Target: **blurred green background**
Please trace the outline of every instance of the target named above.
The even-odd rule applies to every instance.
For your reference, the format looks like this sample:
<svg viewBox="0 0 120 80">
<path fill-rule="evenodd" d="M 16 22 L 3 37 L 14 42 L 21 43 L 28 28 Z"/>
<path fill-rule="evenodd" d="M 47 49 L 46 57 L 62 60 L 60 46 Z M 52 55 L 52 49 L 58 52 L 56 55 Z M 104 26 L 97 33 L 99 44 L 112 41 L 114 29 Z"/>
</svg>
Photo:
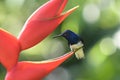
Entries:
<svg viewBox="0 0 120 80">
<path fill-rule="evenodd" d="M 66 19 L 63 22 L 55 31 L 39 44 L 34 47 L 29 49 L 22 52 L 21 53 L 19 60 L 21 61 L 28 60 L 35 61 L 39 61 L 54 58 L 62 55 L 70 50 L 65 39 L 61 38 L 53 39 L 52 37 L 64 31 L 65 30 L 69 29 L 75 32 L 83 38 L 85 46 L 84 49 L 86 57 L 86 58 L 82 60 L 77 60 L 74 55 L 69 59 L 66 61 L 54 71 L 43 80 L 120 80 L 120 0 L 68 0 L 68 3 L 65 9 L 65 11 L 77 5 L 81 6 L 80 7 Z M 0 27 L 10 32 L 15 36 L 17 37 L 24 24 L 27 19 L 32 13 L 35 10 L 44 3 L 49 0 L 0 0 Z M 5 74 L 6 73 L 5 69 L 1 64 L 0 67 L 0 80 L 4 80 Z"/>
</svg>

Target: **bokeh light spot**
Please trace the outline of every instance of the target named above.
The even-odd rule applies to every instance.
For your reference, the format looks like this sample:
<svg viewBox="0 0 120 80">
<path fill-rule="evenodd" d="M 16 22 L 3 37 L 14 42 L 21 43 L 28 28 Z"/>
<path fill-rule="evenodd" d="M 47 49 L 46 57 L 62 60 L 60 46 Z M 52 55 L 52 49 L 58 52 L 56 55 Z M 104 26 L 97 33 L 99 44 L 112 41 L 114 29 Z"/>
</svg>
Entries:
<svg viewBox="0 0 120 80">
<path fill-rule="evenodd" d="M 6 4 L 9 8 L 13 8 L 20 7 L 22 6 L 25 0 L 6 0 Z"/>
<path fill-rule="evenodd" d="M 69 72 L 64 68 L 60 67 L 55 70 L 44 79 L 46 80 L 71 80 Z"/>
<path fill-rule="evenodd" d="M 90 23 L 94 23 L 99 19 L 100 15 L 100 9 L 94 4 L 89 4 L 85 6 L 83 10 L 83 17 L 86 22 Z"/>
<path fill-rule="evenodd" d="M 96 44 L 91 50 L 88 56 L 87 55 L 87 60 L 90 65 L 94 67 L 98 67 L 99 66 L 106 60 L 107 56 L 103 55 L 101 52 L 100 47 L 99 49 L 99 44 Z"/>
<path fill-rule="evenodd" d="M 118 31 L 114 34 L 113 40 L 115 45 L 115 46 L 119 48 L 120 50 L 120 30 Z"/>
<path fill-rule="evenodd" d="M 111 38 L 105 38 L 101 41 L 100 46 L 101 52 L 105 55 L 109 56 L 110 55 L 114 54 L 116 50 L 116 48 L 113 42 L 113 39 Z"/>
<path fill-rule="evenodd" d="M 99 6 L 101 10 L 107 9 L 108 8 L 113 4 L 114 4 L 115 1 L 113 0 L 100 0 Z"/>
</svg>

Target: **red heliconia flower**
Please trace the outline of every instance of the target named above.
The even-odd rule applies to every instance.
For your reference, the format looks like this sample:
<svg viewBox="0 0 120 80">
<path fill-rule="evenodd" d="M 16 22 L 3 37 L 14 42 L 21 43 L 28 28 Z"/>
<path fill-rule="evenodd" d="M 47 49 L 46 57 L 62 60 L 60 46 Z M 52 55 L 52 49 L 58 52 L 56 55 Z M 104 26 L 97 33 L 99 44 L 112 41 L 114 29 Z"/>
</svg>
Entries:
<svg viewBox="0 0 120 80">
<path fill-rule="evenodd" d="M 22 51 L 23 50 L 29 48 L 33 46 L 42 40 L 47 36 L 53 31 L 54 31 L 59 24 L 71 13 L 78 7 L 75 7 L 63 14 L 60 13 L 63 11 L 63 10 L 67 2 L 67 0 L 51 0 L 49 1 L 45 4 L 36 10 L 32 15 L 27 21 L 24 26 L 24 27 L 21 32 L 18 38 L 20 42 L 21 46 Z"/>
<path fill-rule="evenodd" d="M 68 53 L 60 57 L 54 59 L 38 62 L 40 61 L 36 62 L 32 62 L 28 61 L 30 62 L 26 61 L 18 62 L 18 63 L 14 68 L 7 72 L 6 79 L 4 80 L 41 80 L 52 71 L 63 62 L 73 54 L 73 52 L 69 52 L 71 53 Z"/>
<path fill-rule="evenodd" d="M 15 37 L 9 33 L 2 29 L 0 29 L 0 63 L 6 68 L 7 72 L 5 79 L 6 80 L 41 80 L 48 74 L 52 71 L 63 62 L 71 56 L 75 52 L 70 52 L 60 57 L 54 59 L 43 61 L 34 62 L 32 61 L 24 61 L 18 62 L 18 58 L 21 51 L 28 48 L 32 47 L 41 41 L 56 29 L 61 22 L 78 7 L 75 7 L 66 12 L 67 13 L 62 14 L 62 12 L 67 2 L 67 0 L 51 0 L 49 1 L 35 11 L 26 22 L 18 38 Z"/>
<path fill-rule="evenodd" d="M 0 40 L 1 38 L 0 43 L 0 61 L 7 70 L 9 70 L 14 67 L 17 63 L 18 59 L 18 56 L 20 52 L 20 46 L 18 40 L 13 36 L 9 33 L 2 29 L 0 29 Z"/>
</svg>

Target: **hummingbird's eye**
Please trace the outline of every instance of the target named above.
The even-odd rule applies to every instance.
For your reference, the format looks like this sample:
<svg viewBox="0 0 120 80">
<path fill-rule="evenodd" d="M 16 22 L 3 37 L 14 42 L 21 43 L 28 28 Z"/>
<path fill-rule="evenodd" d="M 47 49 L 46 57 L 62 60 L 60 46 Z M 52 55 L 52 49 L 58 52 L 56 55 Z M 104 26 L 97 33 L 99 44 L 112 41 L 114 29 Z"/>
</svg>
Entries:
<svg viewBox="0 0 120 80">
<path fill-rule="evenodd" d="M 69 35 L 65 33 L 64 36 L 68 36 Z"/>
</svg>

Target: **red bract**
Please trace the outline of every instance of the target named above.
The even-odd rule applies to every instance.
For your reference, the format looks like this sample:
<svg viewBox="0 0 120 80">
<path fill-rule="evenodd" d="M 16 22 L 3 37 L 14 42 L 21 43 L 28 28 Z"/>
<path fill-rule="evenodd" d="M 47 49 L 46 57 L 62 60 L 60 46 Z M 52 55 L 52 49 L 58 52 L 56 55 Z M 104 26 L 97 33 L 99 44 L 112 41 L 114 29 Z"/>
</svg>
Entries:
<svg viewBox="0 0 120 80">
<path fill-rule="evenodd" d="M 23 50 L 29 48 L 33 46 L 42 40 L 53 31 L 54 31 L 59 24 L 72 12 L 76 9 L 76 7 L 63 14 L 61 14 L 61 12 L 64 8 L 64 7 L 66 4 L 67 0 L 51 0 L 45 4 L 41 7 L 37 9 L 27 21 L 25 25 L 18 38 L 19 40 L 21 45 L 21 49 Z"/>
<path fill-rule="evenodd" d="M 16 65 L 16 64 L 18 60 L 18 56 L 20 51 L 20 47 L 17 39 L 13 36 L 7 32 L 1 29 L 0 30 L 0 40 L 1 38 L 0 43 L 0 61 L 4 66 L 7 70 L 9 70 Z"/>
<path fill-rule="evenodd" d="M 56 27 L 70 14 L 74 11 L 77 7 L 71 9 L 65 13 L 63 14 L 61 13 L 63 10 L 67 2 L 67 0 L 50 0 L 41 7 L 37 9 L 27 21 L 24 26 L 18 38 L 18 39 L 13 36 L 9 33 L 4 30 L 0 29 L 0 63 L 2 63 L 7 70 L 7 74 L 5 78 L 5 80 L 40 80 L 44 78 L 44 77 L 58 66 L 67 59 L 74 53 L 72 52 L 71 52 L 58 58 L 45 61 L 37 61 L 39 62 L 28 61 L 30 62 L 26 61 L 18 62 L 19 53 L 23 50 L 31 47 L 37 44 L 38 43 L 55 30 Z"/>
<path fill-rule="evenodd" d="M 20 62 L 14 67 L 16 68 L 14 68 L 10 71 L 8 73 L 6 77 L 6 80 L 38 80 L 42 79 L 49 73 L 53 70 L 59 65 L 63 62 L 73 54 L 73 52 L 69 52 L 71 53 L 65 54 L 65 55 L 58 58 L 46 61 L 40 62 L 26 62 L 28 61 L 24 62 L 26 61 L 22 62 Z"/>
</svg>

